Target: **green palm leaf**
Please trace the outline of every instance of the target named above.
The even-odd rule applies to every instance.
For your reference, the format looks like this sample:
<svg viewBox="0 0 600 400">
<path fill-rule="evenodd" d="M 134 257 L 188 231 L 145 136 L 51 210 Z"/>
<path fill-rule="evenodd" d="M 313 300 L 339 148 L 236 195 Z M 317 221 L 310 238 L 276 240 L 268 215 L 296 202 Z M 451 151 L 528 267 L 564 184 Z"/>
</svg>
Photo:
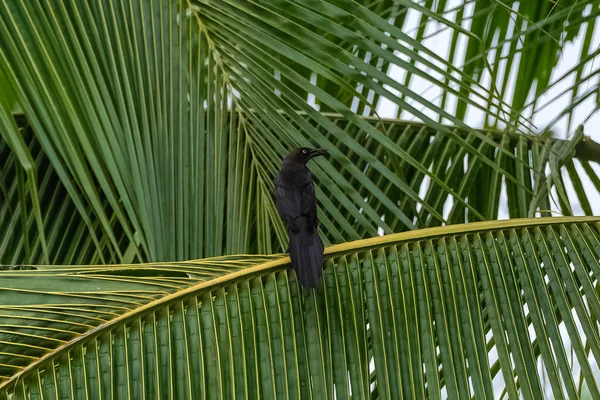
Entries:
<svg viewBox="0 0 600 400">
<path fill-rule="evenodd" d="M 526 217 L 538 214 L 548 215 L 547 210 L 554 209 L 565 215 L 573 215 L 571 204 L 581 203 L 586 214 L 592 215 L 592 207 L 588 200 L 591 191 L 582 188 L 581 179 L 599 182 L 598 174 L 589 165 L 590 157 L 596 160 L 594 146 L 580 131 L 569 141 L 549 139 L 539 144 L 521 135 L 508 135 L 492 131 L 485 132 L 488 137 L 515 155 L 516 159 L 504 156 L 467 131 L 455 131 L 496 164 L 500 165 L 515 179 L 516 183 L 471 155 L 442 134 L 421 124 L 395 120 L 368 120 L 379 130 L 395 141 L 449 187 L 455 188 L 457 195 L 468 199 L 471 209 L 457 202 L 437 184 L 427 184 L 430 178 L 382 147 L 340 116 L 326 114 L 332 123 L 344 128 L 345 135 L 355 140 L 416 192 L 426 189 L 416 201 L 381 176 L 358 156 L 350 156 L 348 161 L 364 172 L 364 177 L 374 183 L 382 195 L 392 200 L 396 206 L 392 207 L 359 181 L 347 170 L 339 170 L 336 162 L 320 163 L 312 167 L 320 184 L 318 191 L 323 234 L 326 242 L 335 243 L 376 235 L 380 225 L 386 234 L 407 229 L 399 217 L 400 213 L 407 215 L 418 228 L 483 219 L 497 219 L 505 185 L 510 217 Z M 21 119 L 21 132 L 34 159 L 38 178 L 41 214 L 44 220 L 42 237 L 32 214 L 22 223 L 22 214 L 35 204 L 28 199 L 26 186 L 16 180 L 6 181 L 7 201 L 0 204 L 0 227 L 15 234 L 4 237 L 0 261 L 6 264 L 44 263 L 40 238 L 47 238 L 51 264 L 73 264 L 140 260 L 137 249 L 140 240 L 129 241 L 114 213 L 108 217 L 122 255 L 114 251 L 92 209 L 85 202 L 76 208 L 77 197 L 72 200 L 29 126 Z M 227 201 L 221 217 L 204 211 L 204 219 L 188 221 L 188 228 L 221 225 L 223 239 L 220 245 L 226 253 L 265 252 L 277 251 L 285 248 L 286 234 L 275 210 L 271 193 L 271 179 L 279 166 L 260 152 L 259 146 L 244 155 L 237 151 L 224 155 L 228 170 L 233 172 L 234 181 L 220 192 Z M 7 162 L 0 170 L 8 178 L 21 168 L 18 160 L 6 142 L 0 140 Z M 561 204 L 552 194 L 553 187 L 565 196 L 565 182 L 573 183 L 577 198 L 561 198 Z M 371 214 L 361 210 L 343 195 L 348 186 L 355 191 L 356 202 L 371 209 Z M 253 128 L 240 113 L 237 132 Z M 544 170 L 547 166 L 551 172 L 548 179 L 531 174 L 530 170 Z M 583 170 L 574 170 L 573 157 L 583 163 Z M 430 204 L 435 213 L 423 207 L 422 203 Z M 474 208 L 481 217 L 469 213 Z M 108 200 L 102 197 L 101 202 L 106 207 Z M 349 185 L 338 186 L 342 179 Z M 89 235 L 87 225 L 94 227 Z M 252 209 L 257 211 L 256 216 L 251 216 Z M 244 160 L 242 168 L 237 161 Z M 336 146 L 343 144 L 334 140 Z"/>
<path fill-rule="evenodd" d="M 0 233 L 0 283 L 0 398 L 310 397 L 315 398 L 488 398 L 495 397 L 552 398 L 600 397 L 595 375 L 600 352 L 597 324 L 600 300 L 595 286 L 600 264 L 600 227 L 598 218 L 530 219 L 472 223 L 506 217 L 594 215 L 600 175 L 590 162 L 600 162 L 598 146 L 575 123 L 574 113 L 597 95 L 594 37 L 600 2 L 464 1 L 450 7 L 447 1 L 278 0 L 24 1 L 0 1 Z M 324 146 L 333 156 L 310 165 L 316 176 L 322 237 L 329 246 L 322 288 L 309 294 L 299 290 L 287 258 L 277 252 L 286 248 L 287 235 L 272 201 L 272 179 L 286 151 L 297 145 Z M 560 55 L 575 37 L 582 42 L 581 57 L 567 72 L 555 74 Z M 545 125 L 534 127 L 531 120 L 564 95 L 572 100 Z M 550 137 L 556 123 L 567 120 L 568 141 Z M 483 113 L 483 129 L 472 129 L 466 121 L 471 111 Z M 430 45 L 448 39 L 448 50 Z M 379 118 L 385 106 L 394 119 Z"/>
<path fill-rule="evenodd" d="M 541 194 L 523 179 L 523 170 L 531 167 L 541 179 L 546 162 L 531 166 L 529 155 L 515 153 L 514 144 L 469 128 L 459 119 L 389 77 L 380 65 L 363 60 L 367 52 L 387 65 L 405 69 L 510 125 L 501 115 L 474 103 L 470 98 L 497 99 L 496 91 L 486 91 L 468 74 L 462 74 L 448 61 L 422 46 L 384 19 L 396 15 L 391 3 L 370 9 L 347 1 L 348 10 L 326 0 L 304 3 L 286 0 L 267 10 L 262 3 L 226 1 L 128 3 L 94 2 L 77 7 L 65 0 L 52 7 L 45 3 L 3 2 L 0 8 L 0 32 L 3 38 L 0 64 L 42 149 L 83 221 L 94 247 L 85 257 L 124 261 L 141 260 L 180 260 L 224 254 L 277 251 L 286 238 L 271 200 L 272 176 L 281 158 L 291 146 L 317 143 L 332 152 L 331 162 L 319 161 L 315 174 L 328 188 L 318 196 L 333 214 L 325 219 L 323 229 L 330 243 L 375 235 L 380 227 L 386 233 L 445 223 L 442 206 L 451 196 L 455 211 L 448 216 L 453 223 L 494 218 L 495 204 L 469 196 L 467 179 L 482 168 L 492 172 L 492 186 L 499 194 L 502 178 L 516 186 L 521 200 L 518 216 L 534 215 L 550 191 Z M 411 138 L 400 138 L 352 112 L 354 98 L 365 101 L 356 91 L 359 84 L 422 119 L 435 130 L 431 147 L 424 132 L 417 147 L 407 146 Z M 464 178 L 454 176 L 445 165 L 432 165 L 433 150 L 458 146 L 472 164 Z M 406 1 L 405 5 L 474 40 L 474 36 L 458 25 L 418 5 Z M 410 97 L 441 118 L 451 121 L 465 133 L 441 124 L 406 101 Z M 335 122 L 306 103 L 309 92 L 325 110 L 333 110 L 345 119 Z M 431 194 L 425 201 L 418 196 L 423 181 L 428 181 Z M 551 165 L 555 170 L 571 159 L 563 152 Z M 431 73 L 404 61 L 405 56 L 429 66 Z M 13 153 L 26 150 L 23 142 L 10 145 Z M 444 68 L 459 73 L 439 80 Z M 497 102 L 507 116 L 515 111 Z M 555 171 L 553 184 L 563 193 Z M 526 205 L 526 200 L 535 194 L 536 203 Z M 541 144 L 532 137 L 526 147 Z M 318 85 L 312 83 L 312 74 L 319 76 Z M 508 171 L 513 163 L 518 174 Z M 362 18 L 350 17 L 352 11 Z"/>
<path fill-rule="evenodd" d="M 209 397 L 353 397 L 407 398 L 448 396 L 452 398 L 498 396 L 503 388 L 510 397 L 538 398 L 552 393 L 553 398 L 576 398 L 578 376 L 568 355 L 572 350 L 584 384 L 594 396 L 599 393 L 590 357 L 599 358 L 600 343 L 595 326 L 600 310 L 600 298 L 593 284 L 600 269 L 600 227 L 598 218 L 556 218 L 479 223 L 409 232 L 327 247 L 323 286 L 315 292 L 300 291 L 293 273 L 288 273 L 289 259 L 245 257 L 210 259 L 187 263 L 35 268 L 1 272 L 0 319 L 2 396 L 30 396 L 148 398 L 167 396 L 178 398 Z M 539 362 L 549 379 L 549 388 L 544 383 Z"/>
</svg>

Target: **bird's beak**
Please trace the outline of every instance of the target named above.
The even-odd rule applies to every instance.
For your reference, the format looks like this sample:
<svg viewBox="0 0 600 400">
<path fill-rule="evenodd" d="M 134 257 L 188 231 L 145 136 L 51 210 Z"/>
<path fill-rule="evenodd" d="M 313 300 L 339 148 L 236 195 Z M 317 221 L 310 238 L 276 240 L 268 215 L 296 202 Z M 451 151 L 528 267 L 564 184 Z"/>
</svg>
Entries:
<svg viewBox="0 0 600 400">
<path fill-rule="evenodd" d="M 312 158 L 320 156 L 325 156 L 329 154 L 326 150 L 322 149 L 313 149 L 310 154 L 311 159 Z"/>
</svg>

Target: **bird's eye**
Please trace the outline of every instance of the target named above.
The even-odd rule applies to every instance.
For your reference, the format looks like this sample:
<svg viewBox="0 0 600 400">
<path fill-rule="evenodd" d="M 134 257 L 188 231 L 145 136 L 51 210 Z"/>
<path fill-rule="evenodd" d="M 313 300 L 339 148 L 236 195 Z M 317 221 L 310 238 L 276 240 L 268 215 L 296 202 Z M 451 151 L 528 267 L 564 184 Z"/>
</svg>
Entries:
<svg viewBox="0 0 600 400">
<path fill-rule="evenodd" d="M 306 150 L 302 150 L 302 151 L 305 155 L 307 152 Z"/>
</svg>

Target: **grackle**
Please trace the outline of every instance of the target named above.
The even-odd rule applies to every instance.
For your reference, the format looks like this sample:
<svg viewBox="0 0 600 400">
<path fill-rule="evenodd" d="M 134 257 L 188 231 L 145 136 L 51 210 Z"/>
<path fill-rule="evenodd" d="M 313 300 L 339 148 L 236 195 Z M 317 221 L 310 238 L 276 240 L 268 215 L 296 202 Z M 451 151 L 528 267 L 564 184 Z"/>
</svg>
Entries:
<svg viewBox="0 0 600 400">
<path fill-rule="evenodd" d="M 315 192 L 312 175 L 306 165 L 312 158 L 328 154 L 324 149 L 298 148 L 291 152 L 284 158 L 282 166 L 277 175 L 275 182 L 276 205 L 280 215 L 287 228 L 289 239 L 288 251 L 290 255 L 292 266 L 302 286 L 306 288 L 315 288 L 322 274 L 324 245 L 319 236 L 317 229 L 318 224 Z"/>
</svg>

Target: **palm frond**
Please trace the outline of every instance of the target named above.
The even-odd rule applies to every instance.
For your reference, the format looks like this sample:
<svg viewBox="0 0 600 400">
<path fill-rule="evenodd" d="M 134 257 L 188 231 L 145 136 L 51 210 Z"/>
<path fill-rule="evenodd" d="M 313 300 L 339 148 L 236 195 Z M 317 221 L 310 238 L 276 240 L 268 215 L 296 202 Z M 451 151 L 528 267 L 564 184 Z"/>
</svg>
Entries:
<svg viewBox="0 0 600 400">
<path fill-rule="evenodd" d="M 575 1 L 559 2 L 495 0 L 490 1 L 462 1 L 452 5 L 447 2 L 425 2 L 422 9 L 413 9 L 417 27 L 407 32 L 429 50 L 439 49 L 439 57 L 456 63 L 458 69 L 469 79 L 464 82 L 474 82 L 484 88 L 484 94 L 488 99 L 475 106 L 445 90 L 439 92 L 439 106 L 459 118 L 465 118 L 474 112 L 482 105 L 501 114 L 501 110 L 517 112 L 511 117 L 533 122 L 534 117 L 563 94 L 571 97 L 565 110 L 556 114 L 567 119 L 567 132 L 575 131 L 573 114 L 585 97 L 596 99 L 595 90 L 589 90 L 598 85 L 594 81 L 598 74 L 598 57 L 600 53 L 593 40 L 597 19 L 600 15 L 600 1 Z M 400 74 L 396 68 L 386 71 L 399 79 L 400 83 L 414 90 L 425 84 L 420 93 L 434 91 L 438 88 L 429 82 L 416 79 L 412 73 Z M 568 62 L 567 70 L 558 74 L 556 69 L 568 46 L 575 43 L 577 38 L 581 44 L 581 48 L 572 51 L 580 57 L 573 63 Z M 484 126 L 494 128 L 506 126 L 505 121 L 483 111 Z M 537 132 L 543 132 L 551 128 L 557 121 L 544 121 L 543 125 L 532 128 Z M 465 94 L 470 90 L 458 86 L 449 79 L 446 83 Z M 405 118 L 409 115 L 399 106 L 394 117 Z M 548 98 L 547 94 L 559 86 L 561 95 Z M 443 21 L 452 21 L 469 32 L 466 33 Z M 494 95 L 511 105 L 509 109 L 498 103 Z M 410 62 L 422 68 L 427 67 L 413 58 Z"/>
<path fill-rule="evenodd" d="M 503 179 L 520 206 L 513 213 L 522 217 L 548 210 L 554 185 L 563 215 L 573 214 L 557 171 L 569 162 L 582 134 L 561 149 L 533 136 L 523 140 L 517 153 L 515 141 L 466 127 L 461 118 L 390 77 L 384 68 L 400 68 L 512 127 L 516 110 L 502 103 L 498 91 L 482 87 L 476 72 L 464 72 L 401 30 L 401 20 L 409 9 L 468 38 L 471 47 L 478 37 L 440 12 L 444 5 L 386 2 L 378 6 L 354 2 L 282 1 L 269 8 L 264 2 L 204 1 L 118 5 L 100 0 L 77 7 L 70 1 L 63 0 L 54 7 L 44 3 L 6 2 L 0 6 L 0 66 L 38 142 L 86 228 L 94 247 L 90 254 L 115 260 L 179 260 L 227 254 L 278 251 L 286 237 L 271 200 L 272 176 L 284 154 L 293 146 L 317 144 L 329 150 L 333 159 L 316 164 L 317 177 L 325 186 L 319 197 L 327 212 L 322 228 L 329 243 L 422 227 L 495 218 Z M 376 122 L 355 114 L 355 100 L 374 111 L 374 95 L 388 100 L 423 120 L 429 129 L 417 135 L 393 135 Z M 544 35 L 566 21 L 583 24 L 579 6 L 574 6 L 568 15 L 562 8 L 549 16 Z M 480 172 L 489 176 L 490 200 L 478 197 L 470 179 Z M 552 168 L 551 182 L 544 182 L 547 164 Z M 444 202 L 453 202 L 451 214 L 444 215 Z M 342 116 L 334 120 L 314 107 Z M 533 147 L 544 149 L 539 156 L 528 154 Z M 519 118 L 515 129 L 529 131 Z M 27 150 L 21 141 L 11 152 Z M 497 113 L 482 100 L 496 102 Z M 461 158 L 469 167 L 461 172 Z M 442 118 L 455 126 L 440 125 Z M 443 150 L 441 162 L 435 153 Z"/>
<path fill-rule="evenodd" d="M 366 397 L 374 393 L 383 398 L 439 397 L 443 392 L 452 398 L 498 396 L 503 389 L 511 397 L 545 397 L 550 390 L 554 398 L 576 398 L 579 377 L 594 396 L 600 392 L 591 366 L 600 353 L 596 322 L 600 313 L 600 298 L 593 283 L 600 272 L 600 219 L 588 217 L 498 221 L 413 231 L 327 247 L 323 286 L 307 294 L 299 290 L 294 273 L 288 272 L 289 258 L 261 258 L 210 259 L 197 262 L 127 266 L 56 267 L 0 272 L 4 288 L 0 295 L 0 319 L 2 396 L 77 396 L 153 397 L 163 395 L 189 399 L 194 394 L 232 398 L 243 396 L 272 397 Z M 549 388 L 543 384 L 542 374 L 549 376 Z"/>
<path fill-rule="evenodd" d="M 0 158 L 5 161 L 0 166 L 0 229 L 4 232 L 11 232 L 0 239 L 0 264 L 14 265 L 25 264 L 63 264 L 114 263 L 125 259 L 132 263 L 136 258 L 136 246 L 127 241 L 114 218 L 110 218 L 113 231 L 117 237 L 121 252 L 120 256 L 116 255 L 89 208 L 82 204 L 80 199 L 70 197 L 46 153 L 42 150 L 39 142 L 24 118 L 16 117 L 17 127 L 11 127 L 16 144 L 4 139 L 9 131 L 0 129 Z M 25 166 L 21 161 L 12 148 L 23 152 Z M 5 114 L 10 121 L 14 118 L 9 114 Z M 48 250 L 44 252 L 44 242 Z"/>
<path fill-rule="evenodd" d="M 0 29 L 3 39 L 0 65 L 45 153 L 79 212 L 84 214 L 88 230 L 100 229 L 117 258 L 124 259 L 117 225 L 129 243 L 135 243 L 138 258 L 149 260 L 186 259 L 242 251 L 249 236 L 224 236 L 224 225 L 233 232 L 248 232 L 247 204 L 266 200 L 271 180 L 260 169 L 280 158 L 290 146 L 315 141 L 334 152 L 334 156 L 352 176 L 386 204 L 407 228 L 414 227 L 411 216 L 399 210 L 359 169 L 341 160 L 344 156 L 307 119 L 328 130 L 414 202 L 418 201 L 418 192 L 407 185 L 332 122 L 308 106 L 298 87 L 315 95 L 420 173 L 428 176 L 428 168 L 370 124 L 354 115 L 347 105 L 315 86 L 285 63 L 304 66 L 355 95 L 358 82 L 404 104 L 403 100 L 389 94 L 384 85 L 400 88 L 383 73 L 336 43 L 341 34 L 354 45 L 360 37 L 349 28 L 360 29 L 372 38 L 363 50 L 376 51 L 391 63 L 405 65 L 401 58 L 373 43 L 380 42 L 409 55 L 419 55 L 385 35 L 386 21 L 366 8 L 356 5 L 368 25 L 348 27 L 332 18 L 339 12 L 348 13 L 322 0 L 324 17 L 314 12 L 314 4 L 287 2 L 298 14 L 275 9 L 256 19 L 251 3 L 218 2 L 196 3 L 179 2 L 120 5 L 99 1 L 77 7 L 65 0 L 55 7 L 40 3 L 3 3 L 0 9 Z M 315 38 L 319 52 L 336 50 L 326 59 L 334 68 L 330 74 L 298 35 L 316 22 L 315 17 L 337 40 Z M 365 221 L 358 211 L 362 208 L 371 227 L 382 218 L 347 185 L 346 203 L 354 208 L 354 217 Z M 469 204 L 435 175 L 429 177 L 459 202 Z M 426 119 L 472 152 L 476 151 L 445 127 Z M 271 249 L 271 240 L 259 233 L 261 251 Z M 262 188 L 254 198 L 249 198 L 248 181 Z M 474 130 L 473 134 L 494 147 L 496 143 Z M 497 164 L 483 157 L 484 164 L 503 172 Z M 442 220 L 429 202 L 422 205 Z M 241 51 L 247 45 L 258 46 L 255 52 Z M 264 60 L 272 60 L 271 70 L 265 69 Z M 226 160 L 226 154 L 237 154 L 236 160 Z M 353 78 L 349 83 L 342 83 L 344 74 Z M 288 112 L 290 120 L 281 117 L 280 110 Z M 298 116 L 298 110 L 309 113 L 308 118 Z M 262 110 L 260 118 L 249 110 Z M 292 36 L 287 44 L 280 35 Z M 433 74 L 423 77 L 439 82 Z M 306 19 L 300 27 L 298 15 Z M 273 67 L 281 73 L 276 80 Z M 396 27 L 393 34 L 403 36 Z M 264 215 L 274 213 L 271 206 Z M 437 113 L 444 111 L 431 105 Z"/>
<path fill-rule="evenodd" d="M 281 256 L 245 256 L 241 255 L 176 263 L 66 266 L 24 266 L 20 268 L 1 268 L 3 301 L 0 307 L 0 359 L 0 379 L 19 372 L 34 359 L 42 360 L 48 353 L 106 323 L 133 310 L 202 282 L 213 280 L 221 276 L 275 259 Z M 41 334 L 33 334 L 37 329 Z"/>
<path fill-rule="evenodd" d="M 481 141 L 469 131 L 454 129 L 455 134 L 478 149 L 479 155 L 473 155 L 444 135 L 422 124 L 403 121 L 372 118 L 365 119 L 426 167 L 429 175 L 422 173 L 381 145 L 340 115 L 323 114 L 334 124 L 419 195 L 416 199 L 406 194 L 359 156 L 346 149 L 343 143 L 321 128 L 317 131 L 346 155 L 346 159 L 320 162 L 312 167 L 319 183 L 317 190 L 324 239 L 331 244 L 377 235 L 381 231 L 386 234 L 416 227 L 421 228 L 446 224 L 498 219 L 502 204 L 509 203 L 507 218 L 547 215 L 552 211 L 564 215 L 584 214 L 593 215 L 596 192 L 583 188 L 582 181 L 596 182 L 596 191 L 600 191 L 598 171 L 590 167 L 590 161 L 597 161 L 593 145 L 580 129 L 570 141 L 550 139 L 540 142 L 524 136 L 492 131 L 482 131 L 488 138 L 515 155 L 514 160 Z M 183 226 L 184 232 L 198 233 L 192 240 L 205 238 L 215 254 L 270 253 L 285 249 L 286 233 L 274 207 L 271 191 L 272 179 L 278 167 L 279 154 L 273 154 L 265 138 L 243 113 L 227 115 L 227 137 L 235 137 L 237 141 L 223 156 L 226 169 L 225 185 L 211 192 L 219 200 L 205 199 L 205 203 L 221 209 L 220 213 L 201 210 Z M 21 131 L 36 159 L 42 218 L 52 264 L 68 264 L 144 260 L 138 253 L 140 234 L 133 243 L 126 235 L 114 213 L 109 218 L 113 234 L 117 237 L 120 253 L 116 253 L 101 228 L 91 206 L 84 204 L 82 213 L 70 197 L 28 125 L 21 119 Z M 38 231 L 31 214 L 27 218 L 27 230 L 22 230 L 20 198 L 28 210 L 32 205 L 27 195 L 19 197 L 19 181 L 5 179 L 10 201 L 0 204 L 2 226 L 14 233 L 4 238 L 3 262 L 7 264 L 42 263 Z M 14 176 L 20 167 L 10 149 L 4 145 L 7 163 L 0 169 L 5 177 Z M 486 157 L 508 171 L 504 176 L 482 162 L 479 157 Z M 435 176 L 456 194 L 447 193 L 443 187 L 432 182 L 428 175 Z M 215 170 L 209 169 L 202 176 L 209 180 Z M 455 196 L 464 198 L 468 206 L 455 200 Z M 346 165 L 361 172 L 359 178 Z M 532 172 L 550 170 L 548 176 Z M 574 197 L 566 190 L 575 187 Z M 33 251 L 27 251 L 28 238 Z M 101 201 L 109 211 L 107 199 Z"/>
</svg>

